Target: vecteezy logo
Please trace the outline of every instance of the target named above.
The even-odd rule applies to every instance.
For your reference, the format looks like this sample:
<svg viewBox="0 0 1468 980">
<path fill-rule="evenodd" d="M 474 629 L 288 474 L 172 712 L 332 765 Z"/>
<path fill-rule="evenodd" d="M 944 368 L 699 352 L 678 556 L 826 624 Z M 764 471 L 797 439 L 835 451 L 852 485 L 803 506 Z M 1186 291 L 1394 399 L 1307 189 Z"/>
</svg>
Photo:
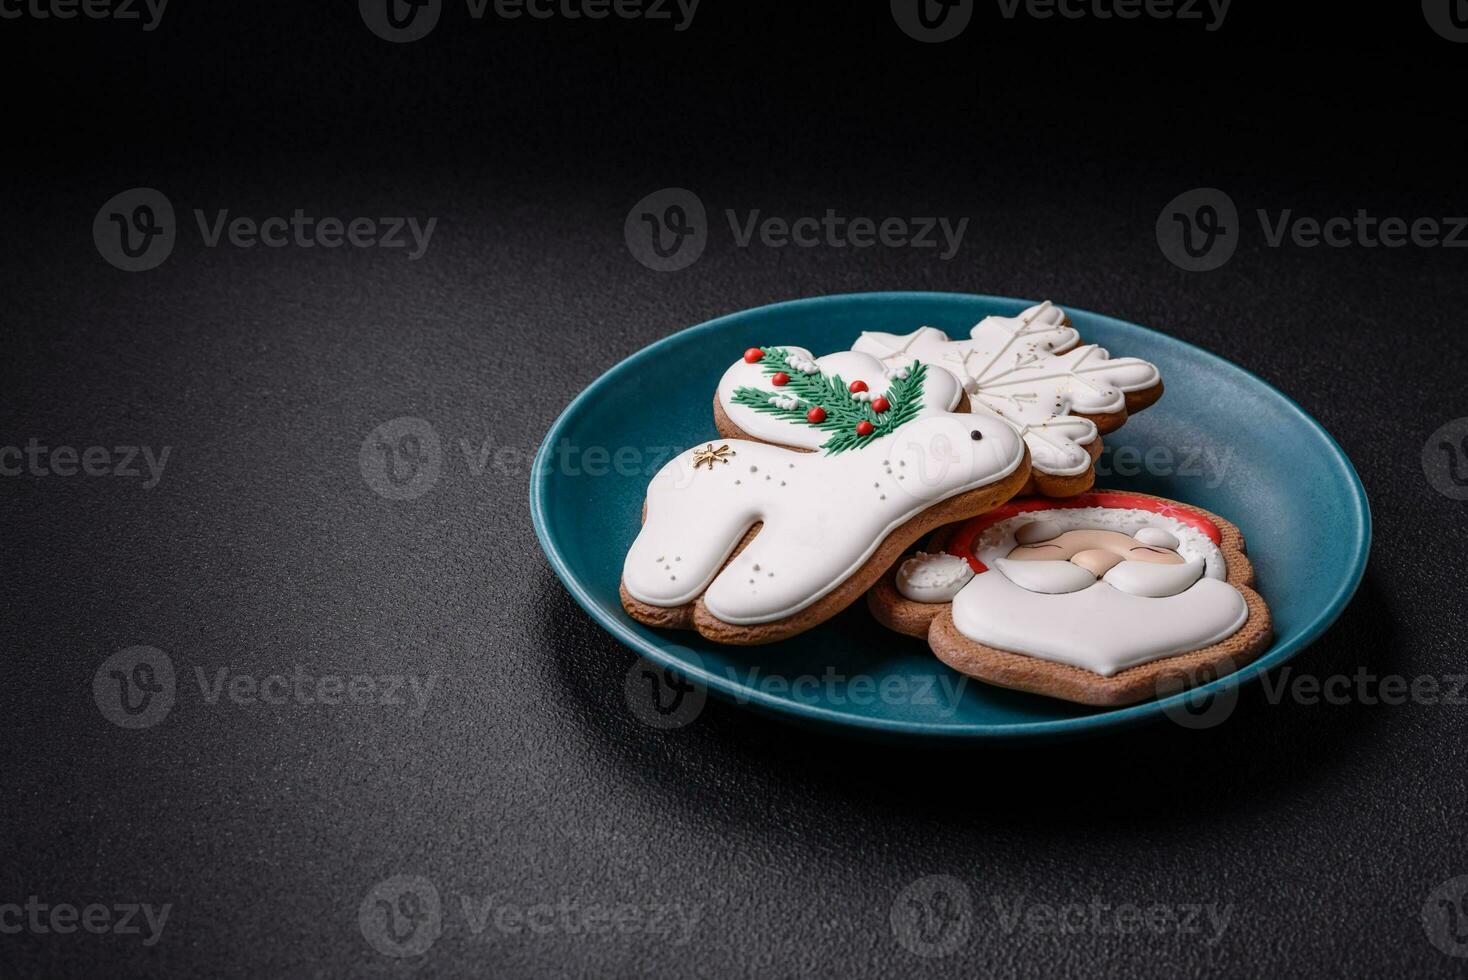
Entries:
<svg viewBox="0 0 1468 980">
<path fill-rule="evenodd" d="M 359 0 L 359 11 L 366 26 L 377 36 L 392 43 L 405 43 L 421 39 L 433 30 L 439 19 L 442 7 L 442 0 Z"/>
<path fill-rule="evenodd" d="M 668 730 L 684 727 L 696 719 L 706 704 L 707 690 L 667 668 L 656 665 L 639 657 L 630 668 L 625 678 L 624 693 L 629 710 L 640 722 L 655 729 Z"/>
<path fill-rule="evenodd" d="M 1204 668 L 1187 668 L 1182 675 L 1166 674 L 1159 677 L 1156 684 L 1156 697 L 1164 702 L 1176 695 L 1183 694 L 1177 701 L 1164 704 L 1164 714 L 1182 727 L 1198 730 L 1216 727 L 1228 719 L 1235 709 L 1239 696 L 1237 685 L 1230 685 L 1222 690 L 1205 692 L 1196 690 L 1216 679 L 1233 673 L 1235 669 L 1232 663 L 1226 659 L 1219 664 Z"/>
<path fill-rule="evenodd" d="M 134 646 L 119 651 L 103 662 L 94 675 L 92 688 L 94 700 L 103 716 L 121 728 L 138 729 L 151 727 L 164 720 L 174 704 L 176 689 L 175 673 L 171 660 L 163 651 L 147 646 Z"/>
<path fill-rule="evenodd" d="M 1452 878 L 1438 886 L 1427 898 L 1422 908 L 1421 916 L 1424 929 L 1430 941 L 1438 950 L 1452 957 L 1468 958 L 1468 874 Z"/>
<path fill-rule="evenodd" d="M 963 32 L 968 25 L 973 13 L 973 0 L 891 0 L 891 10 L 894 21 L 909 36 L 923 43 L 939 43 L 953 39 Z"/>
<path fill-rule="evenodd" d="M 438 891 L 431 881 L 421 876 L 397 875 L 381 881 L 368 892 L 359 907 L 359 927 L 364 938 L 380 954 L 396 958 L 418 956 L 427 952 L 441 934 L 443 925 L 442 905 Z"/>
<path fill-rule="evenodd" d="M 952 440 L 941 432 L 934 435 L 925 443 L 909 439 L 898 461 L 901 468 L 905 468 L 908 459 L 913 459 L 916 479 L 911 486 L 904 481 L 898 484 L 908 495 L 921 499 L 930 498 L 934 488 L 943 485 L 955 468 L 963 465 L 964 461 L 955 450 Z"/>
<path fill-rule="evenodd" d="M 1165 257 L 1174 264 L 1187 271 L 1209 271 L 1219 268 L 1231 258 L 1238 245 L 1239 225 L 1237 210 L 1231 198 L 1221 190 L 1203 187 L 1191 190 L 1176 197 L 1164 207 L 1158 217 L 1155 230 L 1158 243 Z"/>
<path fill-rule="evenodd" d="M 972 897 L 966 885 L 956 878 L 946 875 L 930 875 L 917 880 L 902 890 L 893 902 L 890 913 L 890 924 L 896 939 L 907 951 L 924 958 L 935 958 L 951 955 L 968 941 L 973 918 Z"/>
<path fill-rule="evenodd" d="M 399 417 L 376 427 L 364 438 L 359 451 L 359 465 L 364 480 L 373 491 L 389 500 L 412 500 L 428 492 L 439 479 L 442 461 L 440 440 L 433 426 L 424 419 L 413 417 Z"/>
<path fill-rule="evenodd" d="M 644 266 L 659 272 L 678 271 L 692 264 L 701 256 L 707 244 L 708 223 L 704 206 L 696 194 L 684 188 L 668 187 L 656 191 L 637 202 L 628 213 L 624 225 L 624 236 L 629 252 Z"/>
<path fill-rule="evenodd" d="M 1445 424 L 1435 431 L 1424 444 L 1422 454 L 1422 466 L 1429 484 L 1442 495 L 1457 500 L 1468 500 L 1468 418 L 1459 418 Z"/>
<path fill-rule="evenodd" d="M 137 187 L 121 192 L 110 199 L 98 210 L 93 223 L 93 236 L 97 249 L 104 259 L 117 268 L 131 272 L 150 270 L 161 264 L 172 251 L 176 238 L 176 226 L 173 208 L 168 198 L 155 188 Z"/>
<path fill-rule="evenodd" d="M 1468 42 L 1468 0 L 1422 0 L 1423 14 L 1430 27 L 1438 34 L 1448 40 L 1455 42 Z"/>
</svg>

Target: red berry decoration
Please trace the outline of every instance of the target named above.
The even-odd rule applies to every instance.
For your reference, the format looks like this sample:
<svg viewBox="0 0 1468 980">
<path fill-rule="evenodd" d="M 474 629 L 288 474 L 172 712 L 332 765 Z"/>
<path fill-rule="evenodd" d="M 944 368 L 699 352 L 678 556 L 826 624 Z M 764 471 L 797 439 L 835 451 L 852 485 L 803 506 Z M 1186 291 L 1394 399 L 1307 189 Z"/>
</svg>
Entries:
<svg viewBox="0 0 1468 980">
<path fill-rule="evenodd" d="M 764 357 L 764 351 L 758 348 L 751 347 L 745 351 L 743 356 L 744 362 L 752 364 L 758 362 Z"/>
<path fill-rule="evenodd" d="M 806 417 L 808 422 L 812 424 L 818 424 L 826 420 L 826 411 L 820 406 L 813 406 L 807 413 Z"/>
<path fill-rule="evenodd" d="M 887 411 L 890 407 L 889 401 L 884 397 L 876 397 L 870 404 L 874 412 L 881 413 Z"/>
<path fill-rule="evenodd" d="M 791 380 L 788 374 L 784 372 L 776 372 L 771 378 L 771 383 L 775 386 L 784 386 Z"/>
<path fill-rule="evenodd" d="M 871 435 L 875 428 L 870 421 L 864 420 L 857 424 L 855 431 L 858 436 L 863 437 Z"/>
<path fill-rule="evenodd" d="M 855 380 L 849 384 L 849 391 L 853 393 L 864 392 L 868 390 L 867 384 L 861 380 Z"/>
</svg>

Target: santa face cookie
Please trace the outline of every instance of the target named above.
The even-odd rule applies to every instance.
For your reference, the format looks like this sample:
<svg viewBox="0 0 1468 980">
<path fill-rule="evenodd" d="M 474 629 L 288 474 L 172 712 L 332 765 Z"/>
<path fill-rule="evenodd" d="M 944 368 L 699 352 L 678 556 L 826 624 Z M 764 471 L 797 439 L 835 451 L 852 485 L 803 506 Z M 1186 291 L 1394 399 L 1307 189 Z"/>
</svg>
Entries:
<svg viewBox="0 0 1468 980">
<path fill-rule="evenodd" d="M 957 376 L 974 407 L 991 410 L 1013 425 L 1029 446 L 1033 469 L 1032 491 L 1049 496 L 1070 496 L 1088 489 L 1094 479 L 1094 462 L 1102 450 L 1099 434 L 1119 428 L 1130 414 L 1151 405 L 1163 394 L 1160 374 L 1153 364 L 1134 358 L 1111 359 L 1107 351 L 1094 345 L 1082 345 L 1065 312 L 1047 301 L 1013 318 L 990 316 L 977 323 L 967 339 L 952 340 L 942 331 L 927 326 L 906 335 L 864 332 L 852 349 L 878 357 L 887 365 L 910 363 L 914 358 L 931 367 L 943 367 Z"/>
<path fill-rule="evenodd" d="M 1141 494 L 1097 492 L 1062 501 L 1028 498 L 942 532 L 941 554 L 919 554 L 899 564 L 868 596 L 877 618 L 895 630 L 925 637 L 940 659 L 964 673 L 998 685 L 1095 705 L 1129 704 L 1240 668 L 1263 652 L 1272 637 L 1269 610 L 1256 591 L 1241 534 L 1232 524 L 1197 508 Z"/>
<path fill-rule="evenodd" d="M 907 547 L 934 528 L 984 512 L 1011 498 L 1028 479 L 1027 449 L 1011 427 L 992 415 L 949 411 L 959 394 L 956 380 L 916 363 L 889 376 L 873 357 L 846 352 L 836 357 L 847 375 L 825 369 L 830 362 L 795 348 L 765 348 L 752 351 L 739 363 L 755 368 L 751 383 L 731 386 L 727 414 L 766 439 L 726 438 L 690 449 L 663 466 L 648 487 L 644 523 L 625 560 L 621 588 L 625 611 L 648 625 L 695 629 L 709 639 L 732 644 L 766 643 L 792 636 L 820 623 L 860 597 Z"/>
</svg>

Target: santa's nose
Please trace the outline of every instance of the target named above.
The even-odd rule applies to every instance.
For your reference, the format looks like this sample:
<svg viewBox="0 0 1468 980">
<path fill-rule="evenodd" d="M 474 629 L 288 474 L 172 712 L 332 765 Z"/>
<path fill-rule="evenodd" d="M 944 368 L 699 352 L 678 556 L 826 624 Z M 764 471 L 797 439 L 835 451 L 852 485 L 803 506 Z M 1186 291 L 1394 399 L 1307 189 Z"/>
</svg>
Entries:
<svg viewBox="0 0 1468 980">
<path fill-rule="evenodd" d="M 1102 549 L 1092 549 L 1079 552 L 1070 558 L 1071 562 L 1086 569 L 1099 579 L 1114 566 L 1122 561 L 1122 556 Z"/>
</svg>

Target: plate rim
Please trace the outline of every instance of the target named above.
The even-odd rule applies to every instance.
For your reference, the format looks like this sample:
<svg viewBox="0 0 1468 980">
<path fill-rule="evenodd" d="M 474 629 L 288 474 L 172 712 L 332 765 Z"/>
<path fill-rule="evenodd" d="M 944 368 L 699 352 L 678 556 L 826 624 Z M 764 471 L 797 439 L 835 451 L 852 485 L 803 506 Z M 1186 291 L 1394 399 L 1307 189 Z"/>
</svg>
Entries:
<svg viewBox="0 0 1468 980">
<path fill-rule="evenodd" d="M 628 622 L 606 616 L 577 579 L 548 530 L 545 499 L 555 471 L 547 463 L 561 432 L 610 378 L 658 354 L 661 349 L 693 334 L 712 332 L 753 315 L 843 301 L 900 301 L 945 299 L 1028 306 L 1036 301 L 986 294 L 945 291 L 903 290 L 825 294 L 759 305 L 724 314 L 677 331 L 633 352 L 600 374 L 560 412 L 542 440 L 532 464 L 529 492 L 532 527 L 552 569 L 579 606 L 600 626 L 638 655 L 696 681 L 723 699 L 804 722 L 821 722 L 849 732 L 956 740 L 1022 740 L 1098 734 L 1154 720 L 1191 699 L 1233 691 L 1293 657 L 1316 640 L 1339 617 L 1359 589 L 1368 562 L 1373 529 L 1369 500 L 1353 462 L 1330 432 L 1292 398 L 1255 373 L 1193 343 L 1146 326 L 1067 304 L 1064 309 L 1155 335 L 1213 363 L 1238 372 L 1278 397 L 1333 449 L 1333 463 L 1343 472 L 1352 491 L 1350 511 L 1359 528 L 1349 574 L 1333 595 L 1292 640 L 1272 647 L 1264 656 L 1241 669 L 1209 683 L 1163 698 L 1074 718 L 995 724 L 940 725 L 928 722 L 853 716 L 818 705 L 807 705 L 780 699 L 669 655 L 637 633 Z"/>
</svg>

